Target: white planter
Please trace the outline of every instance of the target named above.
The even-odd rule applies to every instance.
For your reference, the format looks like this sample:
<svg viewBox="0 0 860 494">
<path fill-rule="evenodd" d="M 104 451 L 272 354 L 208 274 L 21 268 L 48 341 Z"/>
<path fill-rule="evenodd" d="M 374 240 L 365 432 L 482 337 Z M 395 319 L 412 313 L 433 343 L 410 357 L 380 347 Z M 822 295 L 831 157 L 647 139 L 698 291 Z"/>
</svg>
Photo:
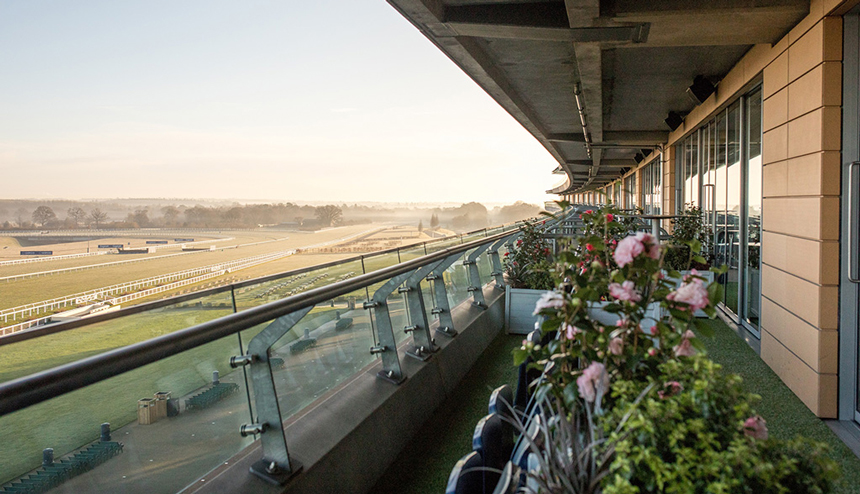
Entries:
<svg viewBox="0 0 860 494">
<path fill-rule="evenodd" d="M 536 303 L 547 290 L 525 289 L 507 287 L 505 297 L 505 329 L 508 334 L 527 334 L 533 331 L 538 316 L 533 315 Z"/>
<path fill-rule="evenodd" d="M 715 279 L 715 273 L 711 271 L 698 271 L 697 276 L 705 279 L 704 284 L 707 286 L 713 283 Z M 687 270 L 680 271 L 682 278 L 680 279 L 672 279 L 675 283 L 676 287 L 680 286 L 682 282 L 684 277 L 691 274 L 691 271 Z M 695 317 L 700 318 L 707 318 L 708 316 L 705 312 L 701 310 L 697 310 L 694 314 Z"/>
<path fill-rule="evenodd" d="M 538 316 L 533 315 L 534 309 L 537 302 L 547 290 L 524 289 L 508 288 L 506 290 L 505 317 L 505 329 L 508 334 L 527 334 L 534 330 Z M 611 302 L 594 302 L 588 309 L 588 313 L 591 318 L 605 325 L 614 326 L 619 320 L 618 315 L 601 310 Z M 663 312 L 659 303 L 653 303 L 648 306 L 645 316 L 640 324 L 643 332 L 650 333 L 650 329 L 656 322 L 662 318 Z"/>
</svg>

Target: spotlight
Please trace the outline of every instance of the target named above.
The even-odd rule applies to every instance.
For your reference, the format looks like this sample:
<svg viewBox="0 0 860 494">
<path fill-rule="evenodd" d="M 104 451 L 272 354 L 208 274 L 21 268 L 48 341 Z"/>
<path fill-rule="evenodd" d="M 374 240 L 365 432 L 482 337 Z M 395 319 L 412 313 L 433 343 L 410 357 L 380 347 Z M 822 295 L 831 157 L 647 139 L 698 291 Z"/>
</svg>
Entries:
<svg viewBox="0 0 860 494">
<path fill-rule="evenodd" d="M 687 88 L 686 92 L 690 99 L 697 105 L 703 103 L 715 90 L 715 88 L 711 81 L 701 75 L 697 75 L 694 80 L 693 85 Z"/>
<path fill-rule="evenodd" d="M 671 130 L 673 131 L 680 127 L 683 122 L 683 117 L 679 113 L 674 111 L 670 111 L 667 117 L 664 121 Z"/>
</svg>

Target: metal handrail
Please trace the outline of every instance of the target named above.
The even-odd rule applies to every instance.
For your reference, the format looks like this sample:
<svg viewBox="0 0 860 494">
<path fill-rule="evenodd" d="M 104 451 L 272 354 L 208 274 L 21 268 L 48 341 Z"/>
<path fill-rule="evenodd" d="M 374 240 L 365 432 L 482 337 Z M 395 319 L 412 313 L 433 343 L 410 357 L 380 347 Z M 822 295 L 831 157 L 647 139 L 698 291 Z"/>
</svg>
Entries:
<svg viewBox="0 0 860 494">
<path fill-rule="evenodd" d="M 462 244 L 454 246 L 405 262 L 249 309 L 154 338 L 0 384 L 0 416 L 10 413 L 177 354 L 294 312 L 414 270 L 426 264 L 439 261 L 455 254 L 459 254 L 492 242 L 518 234 L 519 230 L 510 230 Z"/>
</svg>

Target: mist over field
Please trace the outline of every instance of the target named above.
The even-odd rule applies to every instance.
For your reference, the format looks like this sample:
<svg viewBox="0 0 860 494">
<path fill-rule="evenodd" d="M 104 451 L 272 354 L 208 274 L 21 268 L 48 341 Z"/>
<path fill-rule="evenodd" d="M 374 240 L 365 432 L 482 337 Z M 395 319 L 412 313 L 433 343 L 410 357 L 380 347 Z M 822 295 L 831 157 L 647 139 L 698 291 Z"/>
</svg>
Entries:
<svg viewBox="0 0 860 494">
<path fill-rule="evenodd" d="M 521 220 L 537 216 L 543 207 L 519 201 L 508 205 L 486 205 L 475 202 L 461 204 L 347 203 L 325 202 L 313 203 L 278 202 L 262 203 L 254 201 L 245 202 L 205 199 L 174 199 L 140 198 L 142 199 L 76 200 L 0 200 L 0 228 L 5 230 L 103 228 L 289 228 L 311 230 L 333 226 L 369 223 L 389 223 L 461 231 Z"/>
</svg>

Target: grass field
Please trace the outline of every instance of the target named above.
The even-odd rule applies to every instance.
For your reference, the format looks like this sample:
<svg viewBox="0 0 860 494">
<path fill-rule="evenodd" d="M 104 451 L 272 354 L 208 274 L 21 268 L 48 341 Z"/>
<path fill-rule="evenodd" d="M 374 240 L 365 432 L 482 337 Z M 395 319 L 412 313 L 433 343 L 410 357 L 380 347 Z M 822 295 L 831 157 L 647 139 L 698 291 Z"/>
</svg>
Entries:
<svg viewBox="0 0 860 494">
<path fill-rule="evenodd" d="M 294 249 L 313 244 L 334 240 L 366 230 L 371 227 L 363 225 L 325 231 L 314 234 L 294 234 L 288 240 L 187 256 L 172 257 L 144 262 L 55 275 L 48 278 L 34 278 L 4 283 L 0 283 L 0 309 L 13 307 L 116 284 L 218 263 L 268 253 Z M 42 270 L 32 266 L 51 263 L 35 263 L 29 268 L 35 271 Z M 271 268 L 267 273 L 278 272 L 277 268 Z M 121 256 L 109 256 L 114 260 Z"/>
</svg>

